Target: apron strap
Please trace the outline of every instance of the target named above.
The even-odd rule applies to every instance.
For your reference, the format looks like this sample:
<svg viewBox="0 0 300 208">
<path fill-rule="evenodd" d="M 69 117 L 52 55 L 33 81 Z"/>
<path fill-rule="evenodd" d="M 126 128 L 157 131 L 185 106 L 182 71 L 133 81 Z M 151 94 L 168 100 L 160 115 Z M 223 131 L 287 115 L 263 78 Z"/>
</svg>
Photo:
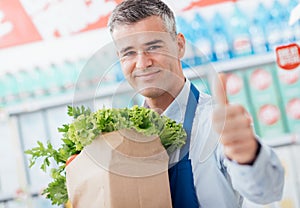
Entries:
<svg viewBox="0 0 300 208">
<path fill-rule="evenodd" d="M 184 130 L 185 129 L 187 136 L 186 142 L 184 146 L 181 148 L 180 153 L 180 159 L 185 157 L 189 155 L 189 150 L 191 137 L 191 133 L 193 124 L 194 117 L 196 110 L 199 98 L 199 92 L 195 86 L 191 83 L 190 91 L 188 99 L 187 107 L 186 109 L 184 121 L 183 126 Z"/>
<path fill-rule="evenodd" d="M 194 184 L 192 169 L 191 162 L 189 159 L 189 151 L 191 132 L 193 124 L 194 117 L 197 107 L 199 96 L 199 92 L 191 82 L 191 86 L 186 110 L 185 115 L 183 126 L 187 134 L 186 144 L 181 148 L 180 155 L 180 161 L 175 165 L 169 169 L 169 178 L 173 208 L 186 208 L 184 207 L 193 208 L 199 208 L 199 204 Z"/>
</svg>

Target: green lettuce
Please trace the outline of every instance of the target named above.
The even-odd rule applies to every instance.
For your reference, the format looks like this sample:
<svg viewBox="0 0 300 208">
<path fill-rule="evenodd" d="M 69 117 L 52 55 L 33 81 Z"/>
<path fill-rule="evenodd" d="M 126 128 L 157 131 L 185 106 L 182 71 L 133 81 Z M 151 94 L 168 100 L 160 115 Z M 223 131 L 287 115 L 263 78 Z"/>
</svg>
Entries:
<svg viewBox="0 0 300 208">
<path fill-rule="evenodd" d="M 123 129 L 133 129 L 147 136 L 154 135 L 159 135 L 162 145 L 170 152 L 171 152 L 185 144 L 186 134 L 181 124 L 176 123 L 175 121 L 165 116 L 160 115 L 154 111 L 143 107 L 133 106 L 132 108 L 112 109 L 107 108 L 101 109 L 95 112 L 91 112 L 91 110 L 84 107 L 72 107 L 68 106 L 68 115 L 74 118 L 72 123 L 63 125 L 63 126 L 57 130 L 63 134 L 62 143 L 58 149 L 54 149 L 51 143 L 48 141 L 46 145 L 39 141 L 38 142 L 38 146 L 24 152 L 31 155 L 30 164 L 30 168 L 35 164 L 37 160 L 42 159 L 43 161 L 40 168 L 44 171 L 50 166 L 50 161 L 54 161 L 54 166 L 57 168 L 51 168 L 51 176 L 53 180 L 43 192 L 52 202 L 52 204 L 60 205 L 66 203 L 68 200 L 66 185 L 66 175 L 65 170 L 66 162 L 70 156 L 81 153 L 80 152 L 83 148 L 91 143 L 96 137 L 102 133 L 115 131 Z"/>
</svg>

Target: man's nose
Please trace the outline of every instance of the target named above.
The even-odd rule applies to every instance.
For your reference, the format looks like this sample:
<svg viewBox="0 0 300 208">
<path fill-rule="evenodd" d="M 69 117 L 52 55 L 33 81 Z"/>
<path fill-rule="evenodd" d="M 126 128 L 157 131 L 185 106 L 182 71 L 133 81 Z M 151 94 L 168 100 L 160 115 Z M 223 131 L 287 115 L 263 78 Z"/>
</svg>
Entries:
<svg viewBox="0 0 300 208">
<path fill-rule="evenodd" d="M 136 61 L 136 68 L 141 69 L 147 68 L 148 67 L 152 65 L 152 60 L 150 56 L 150 55 L 145 52 L 140 52 L 137 54 Z"/>
</svg>

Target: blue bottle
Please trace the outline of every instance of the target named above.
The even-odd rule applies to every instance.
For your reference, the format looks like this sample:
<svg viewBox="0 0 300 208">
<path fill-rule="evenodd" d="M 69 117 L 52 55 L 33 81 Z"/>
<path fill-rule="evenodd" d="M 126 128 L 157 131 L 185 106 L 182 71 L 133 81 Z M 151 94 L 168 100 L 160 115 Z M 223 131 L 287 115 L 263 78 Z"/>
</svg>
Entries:
<svg viewBox="0 0 300 208">
<path fill-rule="evenodd" d="M 267 52 L 268 51 L 267 44 L 266 36 L 265 25 L 267 24 L 268 18 L 267 10 L 266 9 L 262 3 L 260 3 L 256 9 L 255 14 L 252 19 L 252 22 L 249 28 L 250 38 L 251 36 L 251 42 L 253 54 L 262 54 Z"/>
<path fill-rule="evenodd" d="M 177 18 L 176 16 L 177 28 L 177 32 L 183 33 L 184 34 L 186 39 L 186 43 L 185 54 L 181 61 L 183 70 L 184 69 L 187 69 L 196 65 L 195 59 L 196 61 L 195 54 L 195 48 L 193 47 L 193 43 L 195 40 L 195 34 L 192 28 L 190 23 L 188 23 L 186 19 L 184 17 L 178 16 Z"/>
<path fill-rule="evenodd" d="M 281 4 L 276 0 L 274 1 L 269 14 L 268 22 L 266 26 L 267 36 L 268 50 L 270 51 L 274 51 L 276 47 L 282 44 L 283 43 L 282 26 L 282 25 Z"/>
<path fill-rule="evenodd" d="M 213 60 L 216 61 L 222 61 L 227 60 L 231 58 L 230 49 L 230 47 L 228 35 L 226 28 L 225 22 L 224 22 L 222 17 L 221 16 L 218 12 L 216 12 L 213 18 L 213 25 L 211 35 L 211 37 L 213 45 L 213 52 L 214 56 Z"/>
<path fill-rule="evenodd" d="M 282 43 L 285 44 L 291 43 L 294 42 L 294 34 L 293 27 L 289 25 L 289 16 L 290 18 L 289 5 L 287 4 L 283 4 L 279 2 L 277 0 L 273 3 L 275 4 L 276 3 L 278 8 L 280 8 L 279 13 L 279 18 L 281 19 L 280 24 L 281 22 L 282 36 Z"/>
<path fill-rule="evenodd" d="M 63 86 L 61 70 L 56 64 L 52 64 L 46 68 L 41 69 L 41 71 L 43 74 L 42 76 L 44 81 L 46 82 L 47 94 L 51 95 L 49 96 L 60 94 L 62 93 Z"/>
<path fill-rule="evenodd" d="M 7 73 L 3 76 L 4 84 L 6 87 L 5 99 L 7 104 L 15 104 L 19 102 L 20 100 L 19 93 L 19 89 L 20 87 L 18 82 L 17 81 L 16 77 L 11 73 Z"/>
<path fill-rule="evenodd" d="M 48 88 L 47 79 L 49 78 L 44 74 L 43 69 L 39 68 L 40 67 L 35 67 L 32 71 L 32 84 L 34 95 L 35 97 L 40 98 L 46 96 L 47 96 Z"/>
<path fill-rule="evenodd" d="M 296 41 L 300 41 L 300 21 L 298 21 L 291 26 L 292 28 L 293 33 L 294 35 L 294 39 L 292 40 Z M 290 0 L 287 7 L 288 13 L 289 15 L 292 10 L 293 9 L 300 3 L 298 0 Z"/>
<path fill-rule="evenodd" d="M 248 20 L 244 13 L 239 9 L 236 3 L 235 2 L 233 10 L 233 13 L 230 19 L 231 45 L 234 58 L 235 57 L 245 56 L 253 54 L 252 53 L 252 49 L 250 36 L 249 31 L 249 25 Z"/>
<path fill-rule="evenodd" d="M 64 61 L 62 64 L 58 65 L 58 67 L 61 71 L 61 84 L 64 89 L 68 92 L 72 92 L 76 83 L 78 76 L 78 74 L 75 63 L 74 63 L 70 61 Z"/>
<path fill-rule="evenodd" d="M 15 74 L 15 77 L 18 83 L 19 88 L 18 93 L 20 97 L 21 100 L 23 101 L 31 99 L 33 96 L 33 87 L 32 82 L 33 80 L 31 76 L 30 72 L 22 70 L 21 70 Z"/>
<path fill-rule="evenodd" d="M 6 98 L 5 100 L 6 94 L 6 86 L 4 80 L 4 76 L 0 76 L 0 108 L 5 106 L 6 102 Z"/>
<path fill-rule="evenodd" d="M 198 13 L 196 13 L 193 20 L 192 25 L 193 32 L 194 36 L 193 38 L 194 38 L 193 42 L 196 50 L 195 49 L 196 61 L 196 65 L 204 64 L 213 61 L 213 53 L 211 35 L 209 32 L 210 28 L 205 19 Z"/>
</svg>

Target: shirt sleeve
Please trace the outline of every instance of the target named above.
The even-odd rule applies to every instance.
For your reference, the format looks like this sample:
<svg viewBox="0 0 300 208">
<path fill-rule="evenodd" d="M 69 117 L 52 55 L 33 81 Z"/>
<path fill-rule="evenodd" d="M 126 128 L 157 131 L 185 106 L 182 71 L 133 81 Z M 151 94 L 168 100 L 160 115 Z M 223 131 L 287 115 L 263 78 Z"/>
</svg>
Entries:
<svg viewBox="0 0 300 208">
<path fill-rule="evenodd" d="M 242 196 L 255 203 L 261 204 L 265 204 L 280 200 L 282 196 L 283 189 L 284 183 L 284 170 L 277 156 L 273 150 L 269 147 L 261 143 L 261 148 L 256 159 L 252 165 L 241 165 L 224 157 L 223 162 L 230 176 L 232 182 L 233 188 L 237 190 Z"/>
</svg>

